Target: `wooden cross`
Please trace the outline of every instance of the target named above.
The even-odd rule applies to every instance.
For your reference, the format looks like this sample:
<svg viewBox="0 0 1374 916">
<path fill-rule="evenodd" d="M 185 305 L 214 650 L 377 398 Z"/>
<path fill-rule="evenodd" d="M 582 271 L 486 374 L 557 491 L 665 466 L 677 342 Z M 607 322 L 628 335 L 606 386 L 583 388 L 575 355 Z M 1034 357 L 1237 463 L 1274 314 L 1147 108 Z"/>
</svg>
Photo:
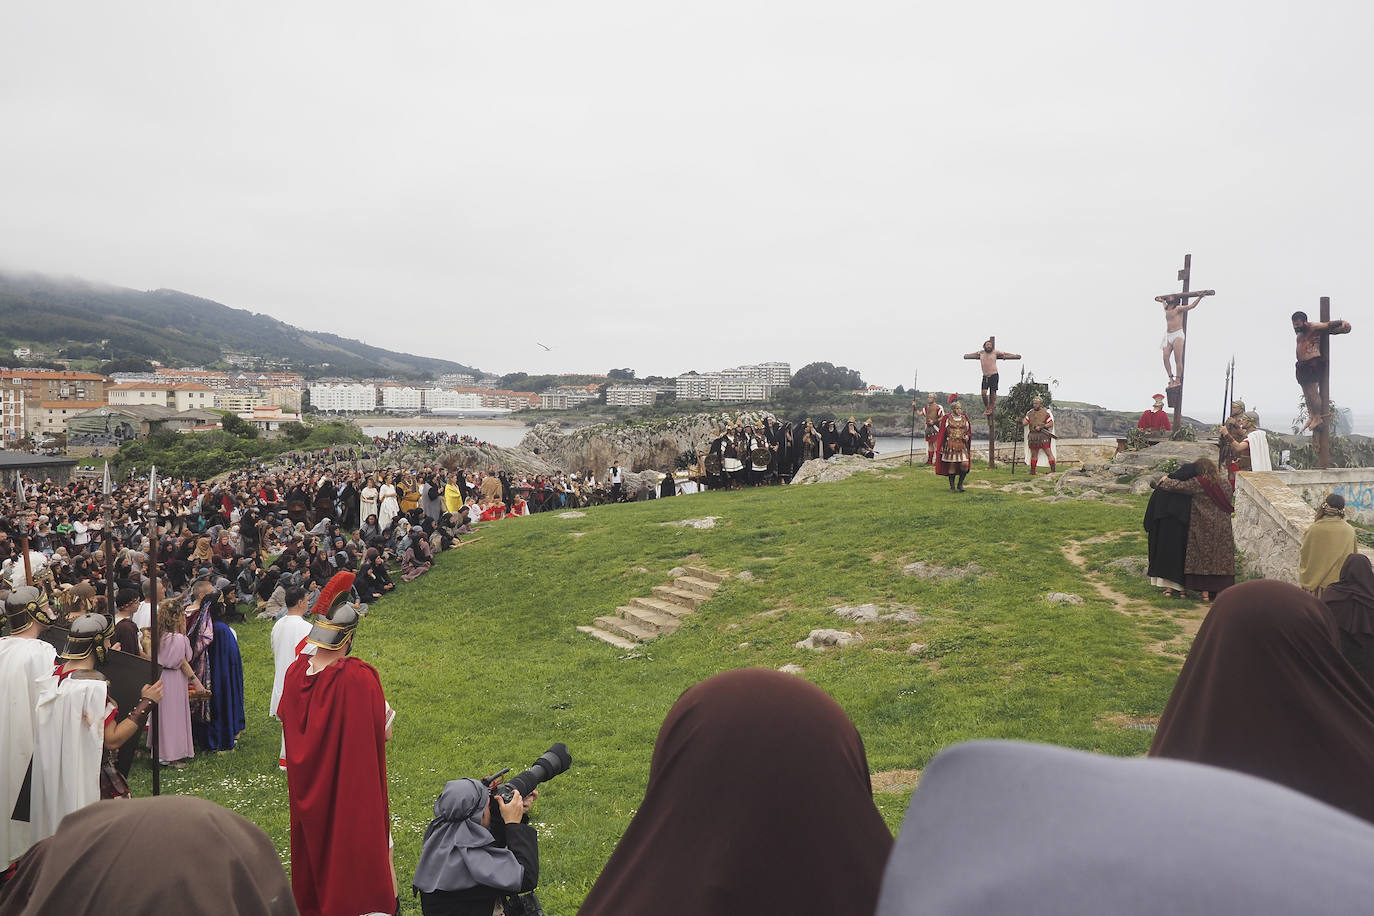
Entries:
<svg viewBox="0 0 1374 916">
<path fill-rule="evenodd" d="M 1335 420 L 1330 394 L 1330 337 L 1333 332 L 1328 329 L 1320 333 L 1320 353 L 1323 359 L 1322 372 L 1319 387 L 1322 409 L 1327 414 L 1324 422 L 1314 430 L 1314 438 L 1317 448 L 1318 468 L 1327 470 L 1331 464 L 1330 453 L 1331 430 Z M 1324 296 L 1319 299 L 1319 322 L 1330 323 L 1330 298 Z M 1350 325 L 1346 324 L 1343 330 L 1339 329 L 1334 333 L 1347 333 Z"/>
<path fill-rule="evenodd" d="M 1183 349 L 1180 355 L 1173 418 L 1173 430 L 1181 429 L 1183 394 L 1183 385 L 1186 362 L 1187 334 L 1187 311 L 1182 313 Z M 1181 304 L 1186 304 L 1188 298 L 1216 295 L 1214 290 L 1190 292 L 1191 266 L 1191 253 L 1185 254 L 1184 265 L 1177 273 L 1177 277 L 1182 283 L 1181 294 L 1165 294 L 1155 298 L 1160 301 L 1177 297 Z"/>
</svg>

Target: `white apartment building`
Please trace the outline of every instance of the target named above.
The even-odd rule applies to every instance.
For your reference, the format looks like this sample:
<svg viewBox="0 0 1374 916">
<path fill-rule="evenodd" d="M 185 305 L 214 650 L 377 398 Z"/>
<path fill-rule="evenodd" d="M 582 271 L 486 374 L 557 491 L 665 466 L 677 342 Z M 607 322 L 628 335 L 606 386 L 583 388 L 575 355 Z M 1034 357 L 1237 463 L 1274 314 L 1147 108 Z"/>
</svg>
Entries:
<svg viewBox="0 0 1374 916">
<path fill-rule="evenodd" d="M 475 387 L 477 380 L 475 376 L 469 373 L 450 373 L 439 376 L 435 381 L 442 388 L 462 388 Z"/>
<path fill-rule="evenodd" d="M 761 401 L 767 399 L 775 386 L 760 380 L 758 376 L 757 367 L 738 367 L 717 372 L 685 375 L 677 377 L 676 396 L 678 400 L 740 401 Z"/>
<path fill-rule="evenodd" d="M 617 385 L 608 387 L 606 391 L 606 405 L 611 406 L 627 406 L 631 407 L 650 406 L 655 403 L 658 393 L 657 387 L 649 385 Z"/>
<path fill-rule="evenodd" d="M 216 391 L 214 398 L 214 410 L 231 411 L 236 414 L 251 413 L 256 407 L 272 406 L 264 394 L 255 389 L 234 388 Z"/>
<path fill-rule="evenodd" d="M 540 409 L 569 409 L 591 401 L 595 401 L 599 396 L 596 385 L 589 386 L 563 386 L 540 392 Z"/>
<path fill-rule="evenodd" d="M 133 382 L 106 387 L 106 403 L 112 406 L 164 406 L 179 412 L 193 409 L 208 410 L 215 406 L 215 391 L 208 386 L 193 382 L 170 384 L 155 382 Z"/>
<path fill-rule="evenodd" d="M 308 387 L 311 406 L 317 411 L 326 412 L 373 412 L 377 406 L 377 390 L 374 385 L 353 382 L 351 383 L 323 383 L 313 384 Z"/>
<path fill-rule="evenodd" d="M 26 399 L 25 391 L 21 388 L 4 385 L 0 387 L 0 432 L 5 440 L 14 440 L 23 438 L 26 433 L 24 428 Z"/>
<path fill-rule="evenodd" d="M 432 410 L 439 408 L 477 409 L 482 407 L 480 396 L 474 393 L 462 393 L 449 388 L 432 387 L 423 389 L 423 405 L 425 409 Z"/>
<path fill-rule="evenodd" d="M 380 387 L 382 409 L 390 411 L 413 410 L 421 409 L 423 402 L 422 390 L 414 387 L 395 384 L 385 384 Z"/>
</svg>

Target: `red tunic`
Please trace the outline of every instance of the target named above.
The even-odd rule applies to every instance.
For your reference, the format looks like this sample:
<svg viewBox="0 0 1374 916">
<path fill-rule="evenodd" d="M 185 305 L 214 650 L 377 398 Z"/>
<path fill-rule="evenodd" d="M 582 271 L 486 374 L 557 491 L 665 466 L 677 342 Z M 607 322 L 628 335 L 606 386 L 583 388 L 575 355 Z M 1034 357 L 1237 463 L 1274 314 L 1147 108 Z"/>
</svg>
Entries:
<svg viewBox="0 0 1374 916">
<path fill-rule="evenodd" d="M 301 656 L 287 670 L 278 711 L 286 738 L 293 894 L 302 916 L 355 916 L 360 913 L 395 911 L 395 897 L 390 872 L 389 819 L 385 750 L 386 706 L 377 670 L 359 659 L 346 657 L 312 676 L 306 676 L 311 656 Z"/>
<path fill-rule="evenodd" d="M 957 463 L 949 464 L 942 460 L 947 429 L 952 414 L 945 414 L 939 420 L 939 430 L 935 442 L 936 448 L 934 465 L 936 474 L 943 476 L 954 473 L 958 473 L 965 470 L 963 463 Z M 972 440 L 972 421 L 968 420 L 968 427 L 969 441 L 967 447 L 971 466 Z M 967 415 L 963 415 L 966 420 Z"/>
<path fill-rule="evenodd" d="M 1166 431 L 1171 431 L 1171 424 L 1167 411 L 1163 410 L 1156 411 L 1151 409 L 1144 412 L 1137 424 L 1138 428 L 1148 430 L 1152 429 Z"/>
</svg>

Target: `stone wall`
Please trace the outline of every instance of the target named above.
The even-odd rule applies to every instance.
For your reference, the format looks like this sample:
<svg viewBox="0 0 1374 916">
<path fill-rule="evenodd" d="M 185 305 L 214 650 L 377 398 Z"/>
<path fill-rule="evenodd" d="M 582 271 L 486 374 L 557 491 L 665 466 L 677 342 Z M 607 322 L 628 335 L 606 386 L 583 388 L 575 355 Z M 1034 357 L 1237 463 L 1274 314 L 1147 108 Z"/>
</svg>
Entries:
<svg viewBox="0 0 1374 916">
<path fill-rule="evenodd" d="M 1251 574 L 1297 584 L 1300 545 L 1304 534 L 1314 519 L 1314 508 L 1304 497 L 1304 491 L 1320 491 L 1322 496 L 1334 489 L 1333 483 L 1325 480 L 1313 480 L 1314 475 L 1363 474 L 1365 480 L 1374 480 L 1374 469 L 1354 469 L 1345 471 L 1241 472 L 1237 476 L 1233 527 L 1236 545 L 1242 554 L 1246 571 Z M 1361 552 L 1374 556 L 1374 551 L 1361 547 Z"/>
<path fill-rule="evenodd" d="M 1374 525 L 1374 468 L 1335 468 L 1326 470 L 1286 471 L 1275 472 L 1284 483 L 1297 492 L 1306 503 L 1314 509 L 1333 491 L 1346 499 L 1346 518 L 1363 525 Z"/>
</svg>

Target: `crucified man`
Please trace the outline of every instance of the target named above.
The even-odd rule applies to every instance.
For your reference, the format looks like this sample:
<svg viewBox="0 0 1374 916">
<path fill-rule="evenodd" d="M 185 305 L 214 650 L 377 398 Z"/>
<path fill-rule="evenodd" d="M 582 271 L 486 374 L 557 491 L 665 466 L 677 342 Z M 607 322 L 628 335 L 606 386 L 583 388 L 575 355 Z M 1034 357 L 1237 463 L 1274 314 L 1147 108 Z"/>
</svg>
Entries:
<svg viewBox="0 0 1374 916">
<path fill-rule="evenodd" d="M 993 339 L 987 339 L 980 350 L 964 355 L 963 359 L 979 359 L 982 372 L 980 391 L 985 408 L 985 416 L 992 416 L 995 410 L 999 375 L 997 363 L 998 359 L 1007 360 L 1021 360 L 1021 355 L 995 349 Z"/>
<path fill-rule="evenodd" d="M 1327 418 L 1320 391 L 1320 383 L 1327 359 L 1321 353 L 1321 332 L 1336 334 L 1349 333 L 1352 328 L 1349 322 L 1339 320 L 1310 322 L 1305 312 L 1297 311 L 1291 317 L 1293 329 L 1296 335 L 1296 378 L 1302 389 L 1308 412 L 1308 420 L 1302 431 L 1306 432 L 1321 426 Z"/>
<path fill-rule="evenodd" d="M 1179 386 L 1182 382 L 1184 364 L 1184 345 L 1185 337 L 1183 325 L 1185 313 L 1198 306 L 1205 293 L 1200 292 L 1195 294 L 1165 294 L 1154 298 L 1163 304 L 1166 321 L 1166 334 L 1161 343 L 1163 363 L 1168 377 L 1167 386 L 1172 387 Z M 1174 365 L 1170 365 L 1171 353 Z M 1194 297 L 1191 302 L 1187 301 L 1190 296 Z"/>
</svg>

